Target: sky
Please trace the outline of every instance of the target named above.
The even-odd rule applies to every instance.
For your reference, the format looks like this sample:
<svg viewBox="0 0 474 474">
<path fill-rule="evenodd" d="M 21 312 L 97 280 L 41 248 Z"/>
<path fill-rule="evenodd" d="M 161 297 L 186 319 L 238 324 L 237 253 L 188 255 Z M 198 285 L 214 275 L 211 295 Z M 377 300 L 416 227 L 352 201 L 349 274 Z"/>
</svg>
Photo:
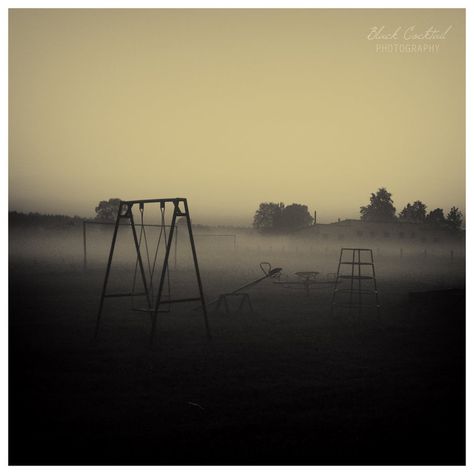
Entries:
<svg viewBox="0 0 474 474">
<path fill-rule="evenodd" d="M 359 216 L 359 210 L 380 186 L 389 189 L 398 212 L 413 200 L 422 200 L 430 210 L 441 206 L 446 212 L 454 205 L 465 211 L 465 10 L 317 10 L 53 10 L 12 9 L 9 16 L 9 210 L 91 216 L 98 201 L 114 197 L 128 199 L 187 197 L 194 223 L 249 225 L 260 202 L 268 201 L 306 204 L 322 223 Z"/>
</svg>

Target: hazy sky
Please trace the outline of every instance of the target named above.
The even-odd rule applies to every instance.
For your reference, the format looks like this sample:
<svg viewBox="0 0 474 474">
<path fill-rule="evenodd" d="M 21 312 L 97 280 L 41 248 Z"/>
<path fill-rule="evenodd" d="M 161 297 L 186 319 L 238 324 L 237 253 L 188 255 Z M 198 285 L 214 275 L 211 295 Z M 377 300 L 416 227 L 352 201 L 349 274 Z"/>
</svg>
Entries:
<svg viewBox="0 0 474 474">
<path fill-rule="evenodd" d="M 249 224 L 261 200 L 305 203 L 324 222 L 359 216 L 359 207 L 368 203 L 370 193 L 385 185 L 392 194 L 398 211 L 409 201 L 420 199 L 431 208 L 465 207 L 465 19 L 463 10 L 10 10 L 9 92 L 10 210 L 92 215 L 97 201 L 117 196 L 124 199 L 187 196 L 194 222 Z M 442 32 L 451 27 L 444 39 L 404 39 L 404 34 L 420 34 L 431 27 Z M 399 31 L 396 39 L 367 39 L 371 28 L 385 26 L 383 34 Z M 438 46 L 437 52 L 405 52 L 416 45 Z M 379 46 L 405 48 L 403 52 L 376 51 Z"/>
</svg>

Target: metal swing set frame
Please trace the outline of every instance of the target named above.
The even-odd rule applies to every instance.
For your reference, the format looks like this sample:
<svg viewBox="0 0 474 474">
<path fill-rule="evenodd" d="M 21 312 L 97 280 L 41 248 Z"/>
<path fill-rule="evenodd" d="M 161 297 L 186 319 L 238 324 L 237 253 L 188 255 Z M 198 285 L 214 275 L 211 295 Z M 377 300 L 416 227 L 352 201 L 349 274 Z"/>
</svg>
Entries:
<svg viewBox="0 0 474 474">
<path fill-rule="evenodd" d="M 134 298 L 136 296 L 146 296 L 147 308 L 142 309 L 132 308 L 137 311 L 150 313 L 151 321 L 150 344 L 153 344 L 157 321 L 157 317 L 163 305 L 199 301 L 203 312 L 206 334 L 209 341 L 211 336 L 202 284 L 188 206 L 187 198 L 177 198 L 148 199 L 142 200 L 120 201 L 111 244 L 99 306 L 95 330 L 94 339 L 97 339 L 105 300 L 109 298 L 126 297 Z M 172 299 L 170 293 L 169 268 L 169 261 L 173 240 L 176 235 L 176 222 L 178 217 L 183 217 L 186 221 L 199 293 L 196 297 Z M 136 261 L 133 282 L 131 291 L 127 293 L 107 293 L 107 289 L 119 228 L 122 224 L 122 220 L 126 220 L 131 229 L 136 253 Z M 160 204 L 161 226 L 152 266 L 151 263 L 144 221 L 144 210 L 146 204 Z M 158 290 L 155 300 L 153 288 L 153 278 L 162 236 L 164 234 L 165 254 L 159 278 Z M 173 212 L 170 226 L 165 225 L 165 214 L 166 204 L 172 204 Z M 145 244 L 150 285 L 148 283 L 141 251 L 142 240 Z M 137 273 L 140 275 L 144 290 L 139 293 L 135 293 Z M 133 208 L 137 204 L 139 208 L 141 220 L 140 224 L 136 224 L 133 214 Z M 163 298 L 164 291 L 166 282 L 168 289 L 167 295 Z M 140 226 L 140 236 L 138 237 L 136 227 Z M 166 234 L 166 227 L 169 227 L 169 235 Z"/>
</svg>

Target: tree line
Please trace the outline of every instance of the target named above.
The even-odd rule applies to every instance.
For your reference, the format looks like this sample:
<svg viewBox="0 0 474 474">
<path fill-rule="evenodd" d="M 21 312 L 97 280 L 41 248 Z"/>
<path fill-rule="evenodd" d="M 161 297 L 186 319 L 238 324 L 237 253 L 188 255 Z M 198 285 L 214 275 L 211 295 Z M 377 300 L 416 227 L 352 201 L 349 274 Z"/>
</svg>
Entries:
<svg viewBox="0 0 474 474">
<path fill-rule="evenodd" d="M 425 224 L 447 229 L 458 230 L 462 228 L 463 220 L 463 215 L 457 207 L 453 206 L 445 217 L 443 209 L 437 208 L 427 212 L 427 206 L 419 200 L 407 204 L 397 216 L 396 209 L 393 203 L 392 194 L 382 187 L 378 189 L 376 193 L 371 193 L 368 205 L 360 207 L 360 219 L 365 222 L 385 223 L 402 222 Z M 289 205 L 283 203 L 261 202 L 254 215 L 253 227 L 263 233 L 268 232 L 289 232 L 311 226 L 314 222 L 307 205 L 294 203 Z M 28 225 L 59 226 L 80 224 L 84 218 L 77 216 L 72 217 L 63 215 L 45 215 L 37 213 L 20 213 L 13 211 L 9 213 L 9 224 L 15 226 Z M 119 197 L 99 202 L 95 209 L 97 221 L 105 222 L 115 221 L 120 201 Z"/>
<path fill-rule="evenodd" d="M 392 194 L 382 187 L 378 189 L 376 193 L 371 193 L 368 205 L 360 207 L 360 219 L 365 222 L 384 223 L 405 222 L 430 225 L 455 230 L 460 230 L 463 223 L 463 215 L 457 207 L 453 206 L 445 217 L 442 208 L 436 208 L 427 213 L 427 205 L 418 200 L 407 204 L 397 216 L 396 209 L 393 203 Z M 314 220 L 308 210 L 308 206 L 294 203 L 288 206 L 283 203 L 263 202 L 256 211 L 253 220 L 253 227 L 262 232 L 282 232 L 302 229 L 313 224 Z"/>
<path fill-rule="evenodd" d="M 83 217 L 51 214 L 43 214 L 35 212 L 24 213 L 15 211 L 10 211 L 8 215 L 9 221 L 9 225 L 16 228 L 23 227 L 59 228 L 62 228 L 70 226 L 77 226 L 82 225 Z"/>
</svg>

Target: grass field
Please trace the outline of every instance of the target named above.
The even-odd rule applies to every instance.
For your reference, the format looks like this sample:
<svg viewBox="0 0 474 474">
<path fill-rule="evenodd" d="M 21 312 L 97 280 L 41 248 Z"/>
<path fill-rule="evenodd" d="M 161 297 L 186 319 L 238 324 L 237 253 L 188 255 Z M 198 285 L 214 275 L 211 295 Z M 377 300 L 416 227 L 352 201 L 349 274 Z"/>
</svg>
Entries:
<svg viewBox="0 0 474 474">
<path fill-rule="evenodd" d="M 155 347 L 148 347 L 150 324 L 147 314 L 130 311 L 130 300 L 107 300 L 98 339 L 94 344 L 92 339 L 105 267 L 102 249 L 92 250 L 88 270 L 83 271 L 80 236 L 63 236 L 56 240 L 10 236 L 10 325 L 9 344 L 10 464 L 465 464 L 465 296 L 463 256 L 450 261 L 446 251 L 432 251 L 424 258 L 420 249 L 406 252 L 401 260 L 397 248 L 376 252 L 376 266 L 382 309 L 380 320 L 371 309 L 360 314 L 339 311 L 330 316 L 331 287 L 312 290 L 307 297 L 301 288 L 286 288 L 268 279 L 248 291 L 255 312 L 209 312 L 213 343 L 207 343 L 201 311 L 193 311 L 193 305 L 175 305 L 170 313 L 161 314 Z M 259 261 L 268 260 L 284 269 L 282 279 L 291 279 L 298 270 L 337 271 L 338 245 L 324 246 L 241 240 L 236 250 L 223 243 L 197 243 L 207 300 L 260 276 Z M 185 249 L 180 250 L 177 266 L 170 273 L 176 295 L 195 295 L 195 281 Z M 133 267 L 125 258 L 113 270 L 113 287 L 127 288 Z"/>
</svg>

